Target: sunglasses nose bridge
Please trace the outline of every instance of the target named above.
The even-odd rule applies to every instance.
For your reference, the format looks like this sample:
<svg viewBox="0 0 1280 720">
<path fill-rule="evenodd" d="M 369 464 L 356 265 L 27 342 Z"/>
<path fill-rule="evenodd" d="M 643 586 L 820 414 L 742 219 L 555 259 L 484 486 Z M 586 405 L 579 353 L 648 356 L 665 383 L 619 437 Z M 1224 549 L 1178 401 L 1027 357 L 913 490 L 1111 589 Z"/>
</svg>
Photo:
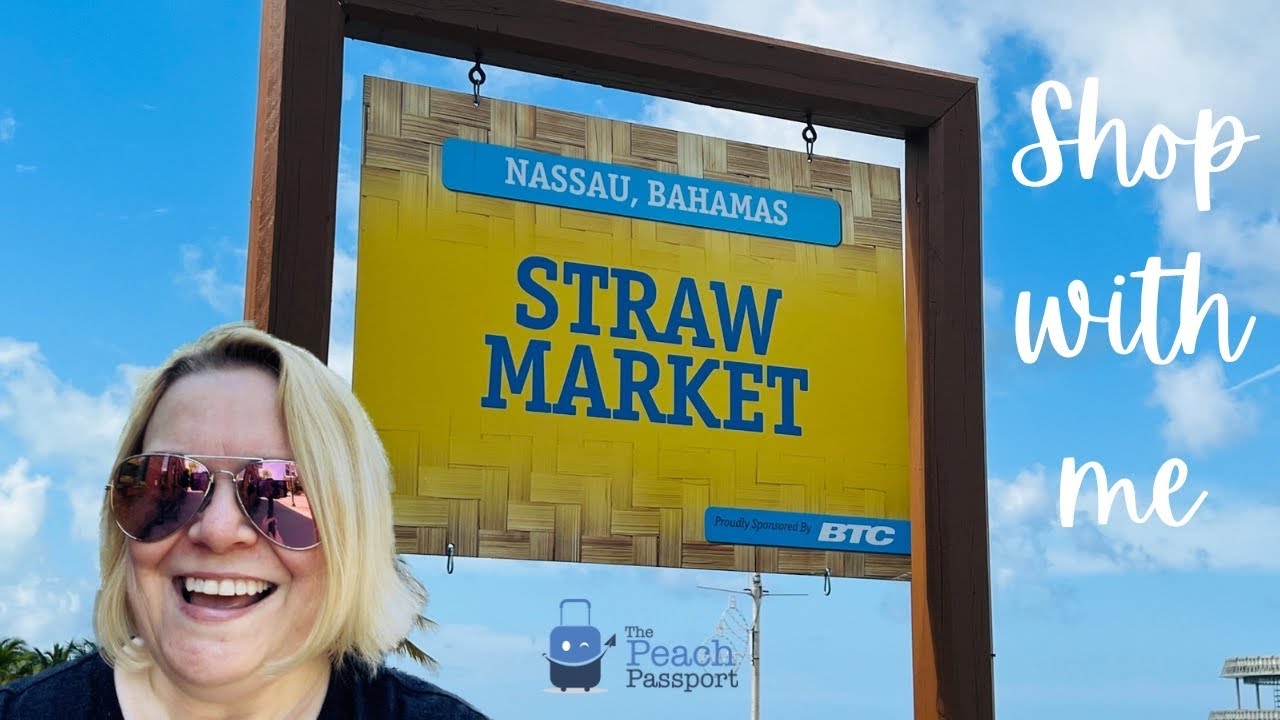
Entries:
<svg viewBox="0 0 1280 720">
<path fill-rule="evenodd" d="M 198 513 L 202 514 L 210 510 L 213 500 L 213 495 L 219 484 L 217 480 L 220 475 L 225 477 L 230 481 L 231 487 L 231 496 L 237 496 L 236 506 L 242 509 L 243 507 L 242 503 L 238 502 L 238 494 L 236 487 L 239 477 L 237 473 L 227 470 L 210 470 L 209 475 L 208 486 L 204 497 L 199 508 Z"/>
<path fill-rule="evenodd" d="M 198 523 L 213 522 L 218 528 L 229 528 L 233 524 L 249 519 L 249 524 L 254 524 L 246 509 L 238 489 L 241 474 L 227 470 L 209 470 L 208 475 L 208 485 L 198 508 L 193 514 L 193 520 Z M 230 500 L 223 499 L 219 500 L 214 497 L 218 493 L 220 484 L 217 480 L 219 475 L 225 476 L 230 482 L 228 486 L 221 489 L 220 498 L 230 497 Z M 228 512 L 235 516 L 237 520 L 233 521 L 222 514 Z M 216 509 L 217 504 L 231 502 L 231 507 L 224 505 Z M 216 514 L 217 519 L 211 518 L 210 514 Z"/>
</svg>

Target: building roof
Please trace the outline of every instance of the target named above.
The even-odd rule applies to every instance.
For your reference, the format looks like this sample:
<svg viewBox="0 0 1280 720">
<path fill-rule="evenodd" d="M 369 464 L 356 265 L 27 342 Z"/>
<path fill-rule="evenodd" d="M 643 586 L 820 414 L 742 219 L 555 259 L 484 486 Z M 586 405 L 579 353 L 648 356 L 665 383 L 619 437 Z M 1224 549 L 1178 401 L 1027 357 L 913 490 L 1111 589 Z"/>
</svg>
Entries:
<svg viewBox="0 0 1280 720">
<path fill-rule="evenodd" d="M 1280 683 L 1280 656 L 1247 656 L 1247 657 L 1228 658 L 1224 664 L 1221 676 L 1225 678 L 1237 678 L 1265 684 Z"/>
</svg>

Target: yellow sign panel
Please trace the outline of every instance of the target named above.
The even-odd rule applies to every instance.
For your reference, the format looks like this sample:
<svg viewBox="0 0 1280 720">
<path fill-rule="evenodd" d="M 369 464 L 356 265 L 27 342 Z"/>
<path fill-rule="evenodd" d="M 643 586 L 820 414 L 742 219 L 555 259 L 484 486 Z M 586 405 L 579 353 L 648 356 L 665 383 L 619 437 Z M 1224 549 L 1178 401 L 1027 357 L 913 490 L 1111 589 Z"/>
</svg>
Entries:
<svg viewBox="0 0 1280 720">
<path fill-rule="evenodd" d="M 386 443 L 395 470 L 397 530 L 403 552 L 490 557 L 773 572 L 895 578 L 909 570 L 907 411 L 900 204 L 898 170 L 689 134 L 528 106 L 434 89 L 369 78 L 361 185 L 354 384 Z"/>
</svg>

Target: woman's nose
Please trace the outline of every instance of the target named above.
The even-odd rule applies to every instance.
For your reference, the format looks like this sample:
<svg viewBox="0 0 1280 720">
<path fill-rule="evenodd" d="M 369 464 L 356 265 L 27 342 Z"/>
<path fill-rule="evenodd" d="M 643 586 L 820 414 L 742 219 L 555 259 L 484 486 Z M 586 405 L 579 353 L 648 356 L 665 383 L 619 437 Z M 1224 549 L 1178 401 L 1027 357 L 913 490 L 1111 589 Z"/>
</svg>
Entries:
<svg viewBox="0 0 1280 720">
<path fill-rule="evenodd" d="M 237 485 L 228 473 L 216 473 L 212 480 L 212 492 L 208 502 L 189 528 L 189 536 L 194 542 L 204 545 L 217 552 L 224 552 L 238 545 L 252 544 L 256 539 L 257 535 L 241 508 L 236 497 Z"/>
</svg>

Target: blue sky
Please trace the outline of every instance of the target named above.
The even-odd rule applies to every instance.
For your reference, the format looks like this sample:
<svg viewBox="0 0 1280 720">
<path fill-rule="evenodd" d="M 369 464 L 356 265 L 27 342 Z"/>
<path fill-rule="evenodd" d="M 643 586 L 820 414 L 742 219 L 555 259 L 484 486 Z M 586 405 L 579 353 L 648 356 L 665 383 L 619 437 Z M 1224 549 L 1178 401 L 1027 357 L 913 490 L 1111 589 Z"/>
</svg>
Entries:
<svg viewBox="0 0 1280 720">
<path fill-rule="evenodd" d="M 1001 718 L 1151 717 L 1194 719 L 1234 703 L 1232 684 L 1217 677 L 1225 656 L 1280 653 L 1278 416 L 1280 345 L 1280 229 L 1274 181 L 1280 108 L 1269 96 L 1280 10 L 1263 2 L 1225 18 L 1212 8 L 1174 10 L 1152 5 L 989 2 L 812 2 L 797 10 L 761 0 L 629 3 L 694 19 L 981 77 L 983 101 L 987 391 L 997 709 Z M 96 501 L 128 399 L 130 377 L 209 327 L 241 316 L 257 72 L 258 4 L 237 2 L 94 5 L 22 4 L 0 26 L 0 265 L 8 271 L 0 290 L 0 632 L 45 644 L 87 634 L 96 576 Z M 435 680 L 498 718 L 682 717 L 747 711 L 747 688 L 692 692 L 626 689 L 620 647 L 606 662 L 605 694 L 568 697 L 546 693 L 545 640 L 563 597 L 589 597 L 605 635 L 631 624 L 649 626 L 666 644 L 698 644 L 728 609 L 725 596 L 695 586 L 746 587 L 745 574 L 517 563 L 462 558 L 449 576 L 440 558 L 410 558 L 433 594 L 429 613 L 442 627 L 418 641 L 445 663 Z M 875 719 L 912 717 L 908 586 L 837 579 L 824 597 L 821 578 L 765 576 L 768 589 L 811 594 L 765 602 L 762 706 L 766 717 L 796 717 L 837 709 Z M 1013 342 L 1017 293 L 1061 296 L 1074 278 L 1105 299 L 1114 275 L 1139 270 L 1152 255 L 1181 267 L 1189 250 L 1203 253 L 1206 288 L 1230 299 L 1233 339 L 1250 313 L 1258 318 L 1248 349 L 1237 363 L 1223 364 L 1216 355 L 1216 324 L 1206 323 L 1196 355 L 1158 369 L 1140 354 L 1119 358 L 1096 328 L 1082 357 L 1022 363 Z M 1116 184 L 1112 154 L 1105 154 L 1093 181 L 1081 181 L 1069 150 L 1063 180 L 1036 191 L 1016 184 L 1009 168 L 1014 152 L 1035 139 L 1027 100 L 1038 82 L 1057 78 L 1078 94 L 1087 75 L 1100 77 L 1102 117 L 1123 117 L 1135 149 L 1156 122 L 1190 137 L 1200 108 L 1237 116 L 1260 141 L 1249 144 L 1234 168 L 1214 178 L 1214 211 L 1198 214 L 1190 195 L 1191 157 L 1180 157 L 1173 178 L 1126 189 Z M 333 365 L 349 374 L 358 187 L 360 78 L 368 74 L 465 91 L 467 64 L 348 42 L 335 284 Z M 484 93 L 514 100 L 802 150 L 800 126 L 490 69 Z M 1084 517 L 1070 530 L 1057 526 L 1058 471 L 1064 456 L 1101 461 L 1111 477 L 1132 477 L 1145 508 L 1155 471 L 1170 456 L 1185 459 L 1191 473 L 1174 506 L 1182 513 L 1202 489 L 1210 495 L 1188 526 L 1134 525 L 1120 508 L 1104 528 Z M 900 165 L 901 144 L 819 129 L 818 152 Z M 1176 283 L 1162 301 L 1161 326 L 1166 342 L 1176 322 Z M 1056 113 L 1066 130 L 1075 113 Z"/>
</svg>

